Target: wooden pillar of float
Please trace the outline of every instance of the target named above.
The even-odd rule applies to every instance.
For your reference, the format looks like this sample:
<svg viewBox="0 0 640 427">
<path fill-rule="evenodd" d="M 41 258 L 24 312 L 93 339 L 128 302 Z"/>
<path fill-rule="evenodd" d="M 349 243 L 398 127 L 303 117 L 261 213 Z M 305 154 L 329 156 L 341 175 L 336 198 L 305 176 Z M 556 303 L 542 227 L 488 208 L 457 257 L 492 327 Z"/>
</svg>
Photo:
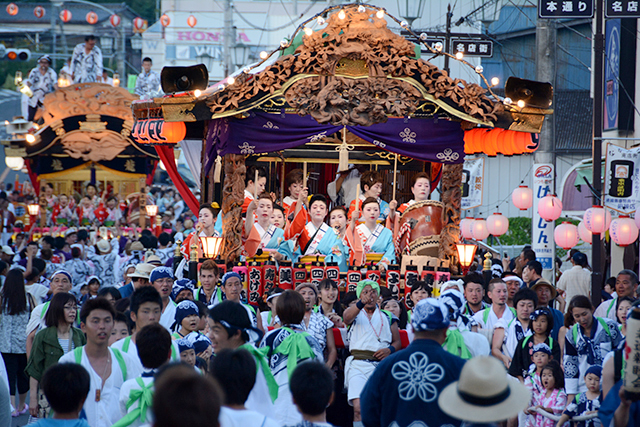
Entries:
<svg viewBox="0 0 640 427">
<path fill-rule="evenodd" d="M 246 172 L 245 159 L 245 155 L 228 154 L 224 156 L 223 168 L 224 166 L 224 177 L 222 193 L 222 203 L 221 207 L 222 217 L 222 233 L 223 241 L 221 253 L 221 258 L 228 262 L 235 260 L 242 253 L 242 207 L 244 200 L 245 178 Z"/>
<path fill-rule="evenodd" d="M 459 227 L 461 216 L 461 188 L 463 168 L 463 163 L 458 164 L 444 164 L 441 183 L 442 187 L 442 201 L 444 205 L 443 212 L 443 227 L 440 236 L 440 244 L 437 257 L 441 260 L 449 260 L 452 274 L 458 274 L 457 268 L 458 260 L 456 245 L 459 241 Z"/>
</svg>

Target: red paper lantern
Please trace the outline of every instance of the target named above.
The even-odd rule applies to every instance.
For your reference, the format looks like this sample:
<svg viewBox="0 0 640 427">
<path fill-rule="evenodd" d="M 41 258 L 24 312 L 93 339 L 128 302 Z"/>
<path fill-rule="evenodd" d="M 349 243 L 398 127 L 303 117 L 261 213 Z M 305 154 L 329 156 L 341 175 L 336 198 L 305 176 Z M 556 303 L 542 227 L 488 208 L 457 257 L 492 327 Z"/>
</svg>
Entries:
<svg viewBox="0 0 640 427">
<path fill-rule="evenodd" d="M 474 238 L 473 237 L 472 227 L 474 222 L 474 218 L 468 217 L 461 220 L 460 223 L 459 227 L 463 238 L 468 239 Z"/>
<path fill-rule="evenodd" d="M 514 154 L 512 145 L 511 141 L 513 136 L 511 131 L 506 130 L 499 135 L 497 139 L 497 153 L 509 156 Z"/>
<path fill-rule="evenodd" d="M 484 143 L 481 152 L 485 153 L 488 157 L 493 157 L 497 155 L 497 137 L 504 131 L 501 129 L 493 129 L 485 134 Z"/>
<path fill-rule="evenodd" d="M 142 18 L 138 17 L 136 17 L 132 22 L 135 30 L 139 32 L 140 31 L 144 28 L 144 21 Z"/>
<path fill-rule="evenodd" d="M 559 198 L 554 195 L 547 195 L 540 200 L 538 204 L 538 213 L 543 220 L 548 221 L 554 221 L 560 217 L 562 213 L 562 204 Z"/>
<path fill-rule="evenodd" d="M 60 11 L 59 16 L 60 20 L 64 22 L 64 23 L 68 23 L 72 18 L 72 14 L 69 10 L 65 9 L 64 9 Z"/>
<path fill-rule="evenodd" d="M 504 234 L 508 231 L 509 223 L 509 219 L 498 212 L 493 214 L 488 217 L 486 221 L 487 229 L 491 235 L 496 236 L 500 236 Z"/>
<path fill-rule="evenodd" d="M 166 27 L 170 25 L 171 20 L 169 16 L 165 14 L 163 14 L 160 18 L 161 25 L 164 27 Z"/>
<path fill-rule="evenodd" d="M 6 10 L 9 15 L 14 16 L 18 14 L 19 10 L 18 6 L 14 3 L 10 3 L 6 6 Z"/>
<path fill-rule="evenodd" d="M 116 14 L 114 14 L 110 16 L 110 22 L 113 27 L 117 27 L 120 24 L 121 20 L 120 16 Z"/>
<path fill-rule="evenodd" d="M 45 8 L 41 6 L 36 6 L 34 9 L 34 16 L 39 19 L 44 17 L 46 13 Z"/>
<path fill-rule="evenodd" d="M 197 23 L 197 19 L 192 15 L 190 15 L 187 20 L 187 24 L 191 27 L 195 27 Z"/>
<path fill-rule="evenodd" d="M 472 232 L 474 240 L 482 240 L 486 239 L 489 235 L 489 230 L 488 232 L 486 220 L 482 219 L 475 219 L 472 226 Z"/>
<path fill-rule="evenodd" d="M 533 194 L 532 190 L 526 186 L 519 186 L 512 194 L 512 201 L 514 205 L 521 210 L 526 210 L 533 205 Z"/>
<path fill-rule="evenodd" d="M 579 238 L 578 227 L 568 222 L 564 222 L 554 229 L 554 240 L 557 245 L 566 250 L 568 250 L 578 244 Z"/>
<path fill-rule="evenodd" d="M 89 24 L 93 25 L 97 23 L 98 21 L 98 16 L 95 12 L 91 11 L 86 14 L 86 20 Z"/>
<path fill-rule="evenodd" d="M 580 239 L 584 241 L 586 243 L 591 244 L 592 242 L 592 234 L 586 227 L 584 221 L 581 221 L 578 225 L 578 232 Z"/>
<path fill-rule="evenodd" d="M 620 215 L 620 217 L 615 219 L 611 222 L 609 230 L 611 238 L 618 246 L 627 246 L 635 242 L 638 238 L 639 230 L 634 221 L 628 215 Z"/>
<path fill-rule="evenodd" d="M 594 206 L 586 210 L 583 218 L 585 227 L 593 234 L 604 234 L 608 230 L 611 223 L 611 215 L 609 211 L 601 206 Z"/>
<path fill-rule="evenodd" d="M 186 127 L 184 122 L 166 122 L 162 119 L 143 119 L 135 122 L 131 135 L 139 144 L 151 144 L 155 145 L 170 144 L 174 144 L 184 140 L 186 133 Z"/>
</svg>

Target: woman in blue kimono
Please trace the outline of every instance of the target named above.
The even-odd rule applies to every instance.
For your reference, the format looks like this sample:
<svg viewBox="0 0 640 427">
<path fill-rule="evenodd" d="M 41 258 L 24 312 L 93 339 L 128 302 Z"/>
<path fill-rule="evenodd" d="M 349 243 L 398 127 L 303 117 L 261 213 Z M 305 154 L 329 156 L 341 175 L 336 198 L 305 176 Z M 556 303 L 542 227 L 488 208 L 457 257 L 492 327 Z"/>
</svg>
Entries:
<svg viewBox="0 0 640 427">
<path fill-rule="evenodd" d="M 258 196 L 257 201 L 251 201 L 247 209 L 247 219 L 245 222 L 245 235 L 248 236 L 244 246 L 247 257 L 253 257 L 258 250 L 270 253 L 274 259 L 278 261 L 284 259 L 285 256 L 291 259 L 291 254 L 288 245 L 282 245 L 284 241 L 284 231 L 271 223 L 271 219 L 273 212 L 273 202 L 270 195 L 265 192 Z M 281 245 L 284 252 L 280 251 Z M 257 215 L 257 221 L 254 219 Z"/>
<path fill-rule="evenodd" d="M 293 220 L 285 229 L 284 237 L 288 240 L 296 239 L 302 256 L 313 255 L 325 255 L 325 262 L 337 262 L 340 267 L 340 271 L 345 272 L 348 270 L 347 264 L 348 252 L 348 248 L 344 247 L 343 243 L 335 230 L 327 225 L 324 221 L 328 212 L 328 204 L 326 198 L 321 195 L 315 195 L 310 198 L 308 210 L 301 207 L 305 204 L 306 206 L 308 190 L 306 187 L 300 193 Z"/>
<path fill-rule="evenodd" d="M 378 200 L 372 197 L 368 197 L 362 204 L 362 217 L 365 222 L 355 227 L 354 239 L 360 239 L 363 252 L 362 259 L 360 263 L 356 259 L 356 265 L 361 265 L 367 253 L 378 253 L 382 254 L 382 258 L 378 265 L 379 269 L 386 270 L 389 264 L 395 263 L 396 259 L 392 232 L 383 225 L 377 223 L 380 213 L 380 206 Z"/>
</svg>

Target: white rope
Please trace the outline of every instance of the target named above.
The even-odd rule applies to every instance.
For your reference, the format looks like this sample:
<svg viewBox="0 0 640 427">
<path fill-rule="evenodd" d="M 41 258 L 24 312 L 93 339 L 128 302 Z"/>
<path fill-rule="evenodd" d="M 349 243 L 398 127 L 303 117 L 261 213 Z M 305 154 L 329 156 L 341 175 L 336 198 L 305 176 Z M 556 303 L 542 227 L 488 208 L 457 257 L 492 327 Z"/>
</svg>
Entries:
<svg viewBox="0 0 640 427">
<path fill-rule="evenodd" d="M 538 413 L 538 414 L 558 422 L 561 416 L 552 414 L 540 408 L 531 407 L 529 410 Z M 574 422 L 584 421 L 593 419 L 597 417 L 597 413 L 592 414 L 576 416 L 567 420 Z"/>
</svg>

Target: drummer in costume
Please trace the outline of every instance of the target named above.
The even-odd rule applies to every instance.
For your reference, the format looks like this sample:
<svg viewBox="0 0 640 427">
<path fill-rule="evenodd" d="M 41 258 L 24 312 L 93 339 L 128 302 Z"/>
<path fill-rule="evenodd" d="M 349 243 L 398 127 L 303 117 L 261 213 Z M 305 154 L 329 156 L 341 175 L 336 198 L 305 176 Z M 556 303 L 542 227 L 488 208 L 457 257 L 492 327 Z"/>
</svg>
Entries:
<svg viewBox="0 0 640 427">
<path fill-rule="evenodd" d="M 289 240 L 296 239 L 302 256 L 320 254 L 326 256 L 325 262 L 338 262 L 341 271 L 346 272 L 347 268 L 348 248 L 344 247 L 342 241 L 338 236 L 335 230 L 327 225 L 324 221 L 328 211 L 328 204 L 326 198 L 321 195 L 315 195 L 310 198 L 308 211 L 302 207 L 306 205 L 308 189 L 304 188 L 300 193 L 296 206 L 293 220 L 285 229 L 285 239 Z"/>
<path fill-rule="evenodd" d="M 290 260 L 293 254 L 286 251 L 287 245 L 284 244 L 285 254 L 279 252 L 280 247 L 284 240 L 284 231 L 276 226 L 271 224 L 271 218 L 273 214 L 273 202 L 270 195 L 266 193 L 262 193 L 258 198 L 257 203 L 253 200 L 249 205 L 247 211 L 247 219 L 245 222 L 245 233 L 248 237 L 245 243 L 245 252 L 248 257 L 256 256 L 257 250 L 268 251 L 276 261 L 282 260 L 286 255 Z M 254 220 L 254 212 L 257 216 L 257 221 Z"/>
<path fill-rule="evenodd" d="M 398 213 L 402 214 L 407 208 L 417 202 L 424 201 L 428 200 L 431 192 L 431 183 L 429 175 L 426 173 L 422 172 L 415 175 L 412 181 L 412 185 L 411 190 L 413 194 L 414 198 L 408 202 L 404 203 L 398 207 Z M 391 218 L 395 215 L 391 213 Z"/>
<path fill-rule="evenodd" d="M 382 192 L 383 178 L 379 172 L 375 171 L 367 171 L 362 174 L 360 178 L 360 185 L 362 193 L 360 194 L 358 199 L 351 202 L 348 213 L 348 219 L 350 219 L 356 210 L 362 214 L 363 210 L 362 203 L 368 198 L 373 198 L 377 200 L 380 210 L 379 220 L 384 221 L 390 213 L 390 205 L 379 197 Z M 361 218 L 356 218 L 359 223 L 363 222 L 365 218 L 359 217 Z"/>
<path fill-rule="evenodd" d="M 396 260 L 392 232 L 381 224 L 377 223 L 380 213 L 380 207 L 377 198 L 369 197 L 362 202 L 362 217 L 365 222 L 355 227 L 354 239 L 360 239 L 362 250 L 360 253 L 358 246 L 351 246 L 351 252 L 356 265 L 363 265 L 366 254 L 371 253 L 379 253 L 383 254 L 378 266 L 385 271 L 389 264 L 393 264 Z M 352 216 L 350 230 L 352 228 L 355 221 Z"/>
<path fill-rule="evenodd" d="M 200 237 L 219 237 L 220 235 L 214 226 L 215 212 L 212 206 L 208 204 L 201 204 L 199 211 L 199 217 L 195 233 L 191 233 L 185 240 L 182 245 L 180 250 L 183 256 L 183 258 L 178 267 L 176 274 L 177 278 L 181 278 L 184 274 L 183 272 L 189 260 L 190 255 L 191 245 L 195 243 L 197 246 L 198 258 L 203 258 L 203 251 Z"/>
</svg>

